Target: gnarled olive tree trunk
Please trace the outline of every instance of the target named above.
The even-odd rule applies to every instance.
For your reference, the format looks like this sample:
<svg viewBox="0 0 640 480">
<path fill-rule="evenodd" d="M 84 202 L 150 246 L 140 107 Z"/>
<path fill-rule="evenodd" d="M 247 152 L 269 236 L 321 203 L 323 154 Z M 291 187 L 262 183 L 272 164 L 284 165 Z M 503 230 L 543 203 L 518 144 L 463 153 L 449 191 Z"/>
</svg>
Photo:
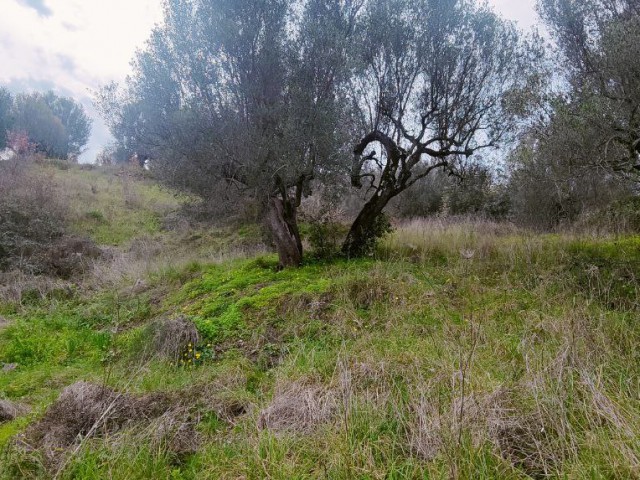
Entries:
<svg viewBox="0 0 640 480">
<path fill-rule="evenodd" d="M 385 227 L 380 222 L 385 218 L 381 215 L 384 209 L 393 196 L 390 191 L 385 194 L 381 195 L 376 194 L 365 204 L 351 226 L 348 234 L 343 244 L 342 249 L 343 254 L 350 258 L 365 256 L 373 247 L 378 238 L 385 232 Z"/>
<path fill-rule="evenodd" d="M 363 188 L 362 178 L 372 178 L 370 188 L 374 189 L 373 195 L 365 204 L 351 227 L 342 247 L 343 254 L 349 257 L 360 257 L 370 252 L 379 238 L 389 231 L 388 225 L 382 213 L 390 200 L 401 193 L 435 169 L 447 167 L 448 163 L 445 158 L 452 153 L 448 151 L 435 151 L 417 144 L 411 152 L 404 149 L 391 137 L 380 131 L 373 131 L 366 135 L 354 149 L 354 161 L 352 166 L 351 179 L 352 185 L 357 188 Z M 377 176 L 364 168 L 366 163 L 376 159 L 376 150 L 364 155 L 365 150 L 372 144 L 380 144 L 386 153 L 386 160 L 379 174 L 377 183 L 373 182 Z M 423 153 L 438 160 L 424 165 L 420 165 Z"/>
<path fill-rule="evenodd" d="M 296 206 L 288 199 L 284 201 L 276 197 L 271 197 L 268 201 L 265 220 L 266 225 L 270 232 L 278 254 L 281 268 L 294 267 L 298 266 L 302 263 L 303 253 L 302 244 L 296 217 Z"/>
</svg>

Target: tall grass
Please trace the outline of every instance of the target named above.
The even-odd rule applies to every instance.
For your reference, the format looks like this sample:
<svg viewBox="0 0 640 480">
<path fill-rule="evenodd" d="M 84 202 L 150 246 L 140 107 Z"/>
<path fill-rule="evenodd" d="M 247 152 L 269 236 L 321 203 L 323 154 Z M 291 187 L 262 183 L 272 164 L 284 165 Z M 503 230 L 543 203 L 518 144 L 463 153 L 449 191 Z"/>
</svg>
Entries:
<svg viewBox="0 0 640 480">
<path fill-rule="evenodd" d="M 537 235 L 506 225 L 468 218 L 416 220 L 399 225 L 373 258 L 354 261 L 310 262 L 298 270 L 277 271 L 273 258 L 237 259 L 254 254 L 242 234 L 220 231 L 189 240 L 188 236 L 142 237 L 118 257 L 95 270 L 105 283 L 96 289 L 128 285 L 132 291 L 118 298 L 120 329 L 114 329 L 106 295 L 86 298 L 71 305 L 63 300 L 10 314 L 18 324 L 0 333 L 0 353 L 9 352 L 16 361 L 29 345 L 19 335 L 29 330 L 29 319 L 36 319 L 41 340 L 55 319 L 54 346 L 38 346 L 26 369 L 10 372 L 0 383 L 4 396 L 45 408 L 65 385 L 74 380 L 104 378 L 99 356 L 102 346 L 111 374 L 106 383 L 138 393 L 172 391 L 188 408 L 190 422 L 197 426 L 199 447 L 180 456 L 154 440 L 153 424 L 84 440 L 61 474 L 61 478 L 193 478 L 372 478 L 524 479 L 529 478 L 640 478 L 640 357 L 640 336 L 638 287 L 626 285 L 640 274 L 640 241 L 634 237 L 611 239 L 564 235 Z M 145 349 L 147 321 L 178 314 L 206 327 L 207 341 L 212 344 L 210 357 L 196 368 L 186 369 L 158 360 L 133 368 Z M 0 476 L 19 471 L 30 473 L 24 451 L 7 449 Z M 141 277 L 161 300 L 133 292 L 132 279 Z M 47 361 L 51 386 L 30 389 L 42 376 Z M 13 423 L 0 429 L 15 432 L 26 425 Z"/>
</svg>

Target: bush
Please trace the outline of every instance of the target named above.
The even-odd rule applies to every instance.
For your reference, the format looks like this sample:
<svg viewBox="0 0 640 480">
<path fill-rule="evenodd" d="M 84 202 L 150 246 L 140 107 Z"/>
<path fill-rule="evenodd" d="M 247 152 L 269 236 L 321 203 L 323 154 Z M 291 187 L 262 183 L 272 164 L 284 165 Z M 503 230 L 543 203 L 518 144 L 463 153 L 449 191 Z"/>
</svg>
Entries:
<svg viewBox="0 0 640 480">
<path fill-rule="evenodd" d="M 348 232 L 348 227 L 338 222 L 327 220 L 320 220 L 309 224 L 308 233 L 308 239 L 314 254 L 317 258 L 331 258 L 337 255 L 340 249 L 341 242 L 345 237 Z"/>
<path fill-rule="evenodd" d="M 101 249 L 97 247 L 92 240 L 85 238 L 70 236 L 64 236 L 49 247 L 45 248 L 42 266 L 46 273 L 62 278 L 68 279 L 76 275 L 84 273 L 90 268 L 92 261 L 102 257 L 103 253 Z"/>
<path fill-rule="evenodd" d="M 36 173 L 30 160 L 21 155 L 13 161 L 0 164 L 0 270 L 18 270 L 32 275 L 45 274 L 65 278 L 81 273 L 88 267 L 88 262 L 101 256 L 102 252 L 89 240 L 65 236 L 65 230 L 68 214 L 68 206 L 62 203 L 56 194 L 54 184 L 43 175 Z"/>
<path fill-rule="evenodd" d="M 386 213 L 381 213 L 375 220 L 365 234 L 366 240 L 365 244 L 362 247 L 362 252 L 366 255 L 372 255 L 378 247 L 382 239 L 394 230 L 389 217 Z"/>
<path fill-rule="evenodd" d="M 45 248 L 63 235 L 65 220 L 65 209 L 55 198 L 52 184 L 45 179 L 34 175 L 30 172 L 23 157 L 19 157 L 16 161 L 0 165 L 0 268 L 4 270 L 14 268 L 31 273 L 42 273 L 42 260 L 38 258 Z"/>
<path fill-rule="evenodd" d="M 603 233 L 628 234 L 640 233 L 640 197 L 635 196 L 613 202 L 600 208 L 583 213 L 577 220 L 574 226 L 575 231 L 597 234 Z"/>
<path fill-rule="evenodd" d="M 348 232 L 349 216 L 345 210 L 345 199 L 350 191 L 344 191 L 344 187 L 338 184 L 330 186 L 318 186 L 315 194 L 304 199 L 301 206 L 300 218 L 303 222 L 300 227 L 301 234 L 311 248 L 313 256 L 322 259 L 331 259 L 339 254 L 341 245 Z M 358 207 L 352 216 L 356 216 L 360 207 Z"/>
</svg>

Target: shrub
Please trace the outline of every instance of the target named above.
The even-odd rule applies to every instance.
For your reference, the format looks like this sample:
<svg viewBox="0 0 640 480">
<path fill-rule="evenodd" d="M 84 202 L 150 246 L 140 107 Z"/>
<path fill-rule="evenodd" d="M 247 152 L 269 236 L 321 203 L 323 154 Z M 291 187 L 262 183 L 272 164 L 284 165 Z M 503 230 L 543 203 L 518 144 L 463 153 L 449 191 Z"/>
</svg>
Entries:
<svg viewBox="0 0 640 480">
<path fill-rule="evenodd" d="M 301 216 L 305 223 L 301 228 L 302 232 L 310 244 L 314 255 L 319 258 L 330 258 L 336 256 L 339 252 L 340 246 L 345 237 L 348 232 L 348 228 L 345 224 L 344 219 L 344 212 L 342 208 L 337 205 L 338 199 L 336 196 L 324 195 L 324 191 L 319 195 L 307 199 L 303 204 L 303 211 Z"/>
<path fill-rule="evenodd" d="M 28 274 L 45 274 L 65 278 L 84 272 L 91 261 L 101 256 L 102 252 L 89 240 L 65 235 L 69 207 L 61 201 L 56 193 L 54 184 L 43 175 L 36 172 L 28 158 L 20 155 L 13 161 L 0 164 L 0 270 L 18 270 Z"/>
<path fill-rule="evenodd" d="M 640 197 L 635 196 L 613 202 L 600 208 L 583 213 L 578 219 L 573 228 L 579 232 L 585 232 L 597 234 L 602 233 L 626 234 L 631 233 L 640 233 Z"/>
<path fill-rule="evenodd" d="M 368 230 L 366 234 L 367 241 L 362 250 L 366 255 L 370 255 L 374 253 L 380 242 L 385 236 L 393 231 L 393 227 L 387 214 L 383 213 L 377 217 Z"/>
<path fill-rule="evenodd" d="M 37 177 L 28 170 L 23 158 L 14 162 L 0 166 L 0 269 L 16 268 L 31 273 L 42 273 L 43 268 L 41 255 L 48 245 L 62 236 L 65 222 L 65 208 L 55 198 L 52 184 L 43 178 Z"/>
<path fill-rule="evenodd" d="M 346 235 L 348 230 L 344 225 L 338 222 L 327 220 L 321 220 L 316 222 L 312 222 L 309 226 L 308 235 L 308 239 L 313 251 L 314 255 L 319 258 L 331 258 L 337 255 L 342 241 Z"/>
</svg>

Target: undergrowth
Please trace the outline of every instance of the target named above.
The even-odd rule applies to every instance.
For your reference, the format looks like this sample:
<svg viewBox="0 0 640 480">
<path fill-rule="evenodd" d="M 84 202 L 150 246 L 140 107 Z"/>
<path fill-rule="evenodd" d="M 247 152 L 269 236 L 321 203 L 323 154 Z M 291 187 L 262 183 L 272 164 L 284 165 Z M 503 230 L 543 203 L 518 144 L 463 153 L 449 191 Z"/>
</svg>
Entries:
<svg viewBox="0 0 640 480">
<path fill-rule="evenodd" d="M 274 256 L 183 263 L 145 276 L 144 288 L 114 287 L 2 306 L 9 324 L 0 331 L 0 361 L 17 366 L 0 374 L 0 396 L 31 407 L 30 414 L 0 425 L 0 478 L 205 478 L 396 478 L 638 478 L 640 474 L 640 353 L 638 278 L 640 271 L 640 241 L 634 237 L 588 239 L 563 235 L 539 236 L 491 223 L 416 222 L 401 227 L 383 242 L 375 256 L 364 260 L 309 261 L 299 269 L 279 270 Z M 191 451 L 157 438 L 158 423 L 124 425 L 105 434 L 81 437 L 54 472 L 41 452 L 22 449 L 19 435 L 40 420 L 65 387 L 82 379 L 132 396 L 169 391 L 185 410 L 171 425 L 187 425 L 198 447 Z M 197 327 L 198 339 L 184 346 L 194 365 L 188 369 L 172 359 L 148 355 L 151 321 L 178 318 Z"/>
</svg>

